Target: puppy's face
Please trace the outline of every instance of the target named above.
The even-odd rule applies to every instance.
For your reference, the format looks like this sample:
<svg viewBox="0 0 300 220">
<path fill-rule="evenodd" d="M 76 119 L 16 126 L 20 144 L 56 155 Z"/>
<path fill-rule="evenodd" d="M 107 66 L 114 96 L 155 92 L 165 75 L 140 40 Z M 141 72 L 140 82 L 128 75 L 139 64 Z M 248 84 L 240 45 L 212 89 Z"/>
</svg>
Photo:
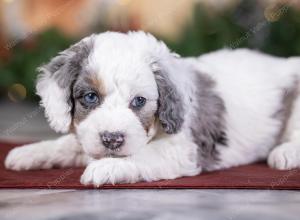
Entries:
<svg viewBox="0 0 300 220">
<path fill-rule="evenodd" d="M 90 58 L 98 63 L 88 64 L 84 74 L 80 74 L 73 87 L 74 112 L 73 121 L 76 133 L 78 134 L 79 139 L 87 153 L 94 157 L 101 157 L 108 154 L 124 156 L 129 155 L 137 151 L 140 147 L 145 145 L 153 135 L 155 131 L 155 114 L 157 111 L 158 98 L 159 96 L 156 83 L 152 72 L 150 66 L 138 57 L 134 57 L 135 65 L 127 65 L 131 62 L 132 57 L 126 52 L 118 57 L 114 54 L 114 59 L 110 60 L 102 58 L 96 49 Z M 113 57 L 113 54 L 107 54 L 108 57 Z"/>
<path fill-rule="evenodd" d="M 158 64 L 158 55 L 169 56 L 169 52 L 165 46 L 158 42 L 151 36 L 140 32 L 131 34 L 107 33 L 93 36 L 84 39 L 62 53 L 48 64 L 40 68 L 42 74 L 37 85 L 38 94 L 42 97 L 42 103 L 46 109 L 46 113 L 52 127 L 58 131 L 66 132 L 73 129 L 87 154 L 95 158 L 100 158 L 107 155 L 126 156 L 136 153 L 152 139 L 161 124 L 167 133 L 176 133 L 181 126 L 183 118 L 182 107 L 178 106 L 180 102 L 180 96 L 176 93 L 176 89 Z"/>
</svg>

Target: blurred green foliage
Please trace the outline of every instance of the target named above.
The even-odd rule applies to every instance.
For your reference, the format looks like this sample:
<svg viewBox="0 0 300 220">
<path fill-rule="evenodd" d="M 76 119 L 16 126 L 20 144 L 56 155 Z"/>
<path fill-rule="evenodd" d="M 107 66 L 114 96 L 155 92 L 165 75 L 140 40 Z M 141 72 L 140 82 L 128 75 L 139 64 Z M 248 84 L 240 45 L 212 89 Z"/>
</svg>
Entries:
<svg viewBox="0 0 300 220">
<path fill-rule="evenodd" d="M 280 19 L 273 22 L 266 20 L 264 16 L 264 11 L 251 11 L 246 12 L 255 16 L 257 12 L 257 19 L 251 22 L 247 17 L 243 18 L 239 17 L 236 12 L 239 8 L 232 9 L 222 12 L 216 16 L 206 12 L 207 11 L 200 5 L 195 9 L 193 22 L 187 26 L 183 33 L 182 37 L 178 41 L 174 42 L 166 40 L 169 47 L 182 56 L 196 56 L 200 54 L 227 47 L 232 49 L 236 48 L 245 47 L 255 49 L 278 56 L 300 56 L 300 11 L 292 8 L 281 5 L 274 13 L 274 15 L 280 15 Z M 249 22 L 248 27 L 243 26 L 239 21 L 245 19 Z M 255 2 L 256 1 L 243 1 L 247 4 Z M 241 4 L 240 8 L 244 6 Z"/>
<path fill-rule="evenodd" d="M 36 68 L 48 60 L 60 51 L 68 47 L 75 40 L 68 39 L 58 32 L 54 30 L 48 30 L 40 35 L 33 38 L 39 39 L 37 40 L 31 39 L 32 43 L 29 42 L 25 44 L 23 44 L 20 42 L 11 48 L 12 56 L 9 61 L 0 61 L 0 86 L 1 90 L 5 92 L 11 86 L 16 83 L 24 85 L 27 90 L 27 99 L 36 99 L 34 86 L 36 78 L 37 73 Z M 32 36 L 28 36 L 29 39 L 34 36 Z"/>
<path fill-rule="evenodd" d="M 212 15 L 199 5 L 195 10 L 193 20 L 185 29 L 180 39 L 176 42 L 165 39 L 165 41 L 172 50 L 183 56 L 197 56 L 201 54 L 222 48 L 228 43 L 235 39 L 240 38 L 245 31 L 233 21 L 233 12 L 230 10 L 220 13 L 216 16 Z"/>
<path fill-rule="evenodd" d="M 290 8 L 289 11 L 278 21 L 270 24 L 270 31 L 263 45 L 259 49 L 262 51 L 279 56 L 286 56 L 284 57 L 293 56 L 300 56 L 300 11 L 295 10 Z"/>
<path fill-rule="evenodd" d="M 287 8 L 287 10 L 282 12 L 279 20 L 272 22 L 267 21 L 264 16 L 264 10 L 256 7 L 255 1 L 245 1 L 237 8 L 217 13 L 219 14 L 210 13 L 200 5 L 195 8 L 194 19 L 185 29 L 181 38 L 175 42 L 164 39 L 171 49 L 183 56 L 195 56 L 218 49 L 226 47 L 232 48 L 245 47 L 257 49 L 270 54 L 281 56 L 295 56 L 300 54 L 300 12 L 292 8 Z M 34 82 L 36 78 L 36 68 L 48 60 L 58 52 L 66 48 L 77 39 L 67 39 L 62 35 L 55 31 L 51 30 L 37 36 L 33 47 L 25 48 L 22 42 L 11 49 L 13 56 L 7 63 L 0 62 L 0 91 L 8 91 L 3 89 L 15 83 L 21 83 L 27 88 L 29 100 L 35 98 L 34 93 Z M 249 7 L 249 2 L 252 2 Z"/>
</svg>

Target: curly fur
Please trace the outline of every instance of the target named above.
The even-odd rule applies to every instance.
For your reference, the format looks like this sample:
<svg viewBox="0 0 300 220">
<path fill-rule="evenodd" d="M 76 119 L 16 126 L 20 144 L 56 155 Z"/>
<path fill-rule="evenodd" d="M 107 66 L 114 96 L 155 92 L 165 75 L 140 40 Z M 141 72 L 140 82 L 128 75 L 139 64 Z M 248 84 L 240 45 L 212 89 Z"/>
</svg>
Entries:
<svg viewBox="0 0 300 220">
<path fill-rule="evenodd" d="M 97 186 L 107 183 L 150 181 L 196 175 L 204 171 L 218 170 L 250 163 L 267 158 L 270 166 L 279 169 L 300 168 L 300 58 L 279 58 L 246 49 L 216 51 L 196 58 L 182 58 L 170 51 L 164 43 L 143 32 L 130 32 L 126 34 L 113 32 L 89 36 L 61 53 L 39 69 L 41 73 L 37 83 L 37 90 L 51 126 L 57 131 L 71 133 L 56 140 L 27 145 L 12 150 L 8 155 L 5 162 L 6 168 L 15 170 L 46 169 L 56 167 L 87 166 L 81 178 L 82 183 Z M 101 141 L 100 134 L 104 132 L 122 132 L 124 139 L 123 145 L 116 150 L 107 149 Z M 83 95 L 91 90 L 98 94 L 101 100 L 92 107 L 87 107 L 82 99 Z M 146 99 L 145 105 L 139 108 L 131 107 L 132 100 L 140 95 Z M 288 101 L 283 95 L 283 91 L 289 91 Z"/>
</svg>

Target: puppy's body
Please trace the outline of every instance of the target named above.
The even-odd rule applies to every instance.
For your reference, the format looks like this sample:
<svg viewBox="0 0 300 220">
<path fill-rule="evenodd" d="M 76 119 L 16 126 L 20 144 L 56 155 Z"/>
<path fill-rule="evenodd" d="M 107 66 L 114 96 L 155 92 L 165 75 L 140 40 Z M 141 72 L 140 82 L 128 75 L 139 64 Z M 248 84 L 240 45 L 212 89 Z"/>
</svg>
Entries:
<svg viewBox="0 0 300 220">
<path fill-rule="evenodd" d="M 245 49 L 231 50 L 223 50 L 204 55 L 198 58 L 181 58 L 169 52 L 165 45 L 152 37 L 141 32 L 127 34 L 109 33 L 92 36 L 83 40 L 62 53 L 40 69 L 42 73 L 37 86 L 38 93 L 41 97 L 51 126 L 58 131 L 66 132 L 73 129 L 73 133 L 54 141 L 39 143 L 14 149 L 6 158 L 6 167 L 14 170 L 77 166 L 87 166 L 81 180 L 85 184 L 93 184 L 97 186 L 106 183 L 149 181 L 195 175 L 203 171 L 208 171 L 246 164 L 267 158 L 270 166 L 280 169 L 300 168 L 300 58 L 276 58 Z M 120 134 L 119 142 L 109 145 L 102 135 L 107 134 Z M 98 96 L 97 102 L 87 104 L 85 94 L 92 90 Z M 142 107 L 136 107 L 136 97 L 143 97 L 146 101 Z"/>
<path fill-rule="evenodd" d="M 220 162 L 215 167 L 221 168 L 239 165 L 245 163 L 250 163 L 259 160 L 266 159 L 272 148 L 284 142 L 290 140 L 291 130 L 297 131 L 294 122 L 295 117 L 299 117 L 299 108 L 296 103 L 299 102 L 299 75 L 300 59 L 295 58 L 287 59 L 276 58 L 245 49 L 234 50 L 236 51 L 224 50 L 205 55 L 196 60 L 190 60 L 197 68 L 200 73 L 207 73 L 216 83 L 215 90 L 223 100 L 225 105 L 225 121 L 226 133 L 228 142 L 226 147 L 219 147 L 219 154 Z"/>
</svg>

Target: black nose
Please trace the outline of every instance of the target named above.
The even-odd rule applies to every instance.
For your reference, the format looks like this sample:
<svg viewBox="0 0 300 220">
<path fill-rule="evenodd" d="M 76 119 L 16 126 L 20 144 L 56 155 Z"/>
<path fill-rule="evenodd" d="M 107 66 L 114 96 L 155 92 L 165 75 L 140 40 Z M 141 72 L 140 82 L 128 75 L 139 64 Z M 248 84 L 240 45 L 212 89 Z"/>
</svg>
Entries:
<svg viewBox="0 0 300 220">
<path fill-rule="evenodd" d="M 124 142 L 124 134 L 120 132 L 110 132 L 106 131 L 102 133 L 101 132 L 100 137 L 102 142 L 105 147 L 109 149 L 114 150 L 120 147 Z"/>
</svg>

